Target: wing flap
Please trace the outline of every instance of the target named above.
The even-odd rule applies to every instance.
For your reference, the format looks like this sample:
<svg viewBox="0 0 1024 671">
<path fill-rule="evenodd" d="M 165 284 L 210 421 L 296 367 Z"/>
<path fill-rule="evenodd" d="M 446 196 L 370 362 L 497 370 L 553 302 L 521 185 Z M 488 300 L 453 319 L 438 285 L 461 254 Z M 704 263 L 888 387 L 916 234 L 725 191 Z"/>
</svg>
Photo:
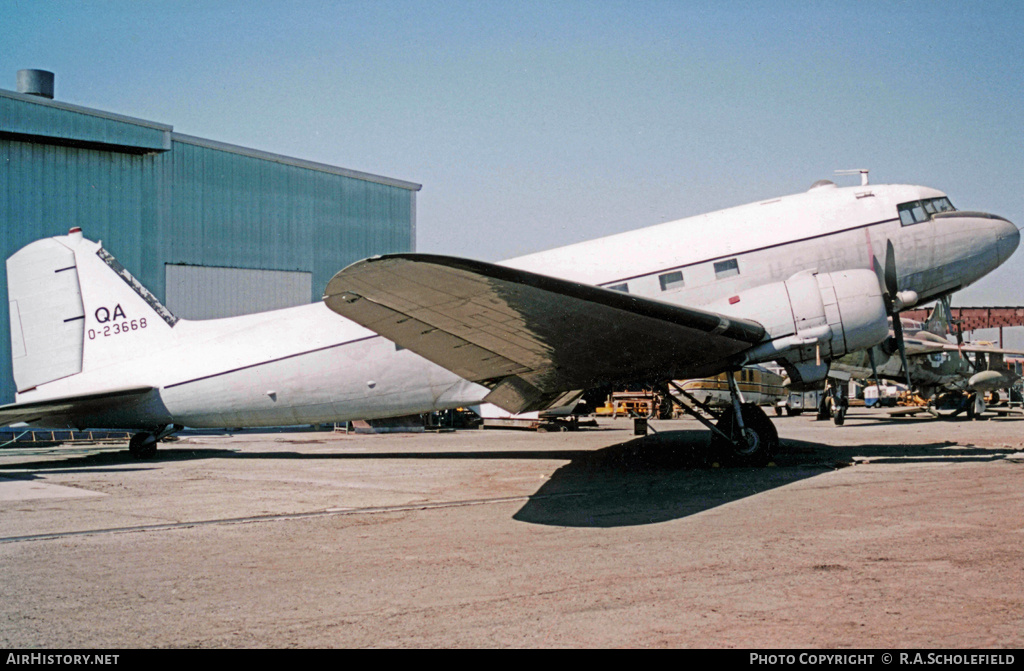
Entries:
<svg viewBox="0 0 1024 671">
<path fill-rule="evenodd" d="M 609 383 L 651 378 L 691 377 L 720 371 L 730 357 L 764 339 L 765 329 L 754 321 L 730 318 L 708 311 L 689 308 L 492 264 L 436 255 L 398 254 L 364 260 L 341 271 L 329 282 L 324 298 L 329 308 L 471 381 L 482 383 L 494 389 L 492 402 L 516 413 L 549 401 L 567 392 Z"/>
</svg>

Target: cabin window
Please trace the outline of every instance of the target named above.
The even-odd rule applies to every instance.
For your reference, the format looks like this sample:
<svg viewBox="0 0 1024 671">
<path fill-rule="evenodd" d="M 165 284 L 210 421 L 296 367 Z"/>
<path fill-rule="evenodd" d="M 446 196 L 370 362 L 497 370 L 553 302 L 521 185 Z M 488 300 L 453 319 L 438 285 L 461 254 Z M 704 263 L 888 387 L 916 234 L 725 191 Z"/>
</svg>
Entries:
<svg viewBox="0 0 1024 671">
<path fill-rule="evenodd" d="M 628 288 L 628 283 L 623 283 L 621 284 L 612 285 L 605 288 L 614 291 L 618 291 L 624 293 L 629 293 Z"/>
<path fill-rule="evenodd" d="M 667 291 L 681 288 L 685 286 L 683 275 L 681 271 L 675 271 L 663 274 L 659 276 L 660 285 L 662 291 Z"/>
<path fill-rule="evenodd" d="M 904 203 L 898 205 L 898 211 L 901 224 L 905 226 L 927 221 L 936 213 L 956 211 L 947 197 L 940 197 Z"/>
<path fill-rule="evenodd" d="M 714 268 L 716 279 L 721 279 L 740 274 L 738 266 L 738 262 L 736 258 L 714 263 Z"/>
</svg>

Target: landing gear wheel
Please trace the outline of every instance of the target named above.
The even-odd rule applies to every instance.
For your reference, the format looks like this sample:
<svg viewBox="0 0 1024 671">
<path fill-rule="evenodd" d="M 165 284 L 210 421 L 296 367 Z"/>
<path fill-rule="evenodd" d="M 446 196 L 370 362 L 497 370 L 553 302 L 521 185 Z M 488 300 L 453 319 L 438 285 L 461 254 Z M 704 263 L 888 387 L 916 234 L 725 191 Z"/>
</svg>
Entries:
<svg viewBox="0 0 1024 671">
<path fill-rule="evenodd" d="M 141 432 L 133 435 L 129 443 L 129 451 L 132 456 L 137 459 L 148 459 L 154 457 L 157 451 L 157 441 L 153 435 L 149 433 Z"/>
<path fill-rule="evenodd" d="M 932 409 L 933 414 L 942 419 L 951 419 L 968 409 L 970 404 L 968 396 L 960 392 L 950 392 L 937 395 L 933 400 L 929 401 L 929 405 Z"/>
<path fill-rule="evenodd" d="M 833 399 L 828 395 L 824 395 L 821 400 L 818 409 L 816 420 L 821 421 L 826 421 L 831 418 L 831 414 Z"/>
<path fill-rule="evenodd" d="M 845 421 L 845 417 L 847 410 L 847 405 L 841 402 L 835 404 L 833 418 L 835 426 L 842 426 Z"/>
<path fill-rule="evenodd" d="M 723 463 L 748 466 L 762 466 L 768 463 L 778 446 L 778 435 L 776 429 L 767 415 L 759 406 L 745 403 L 742 407 L 744 430 L 742 438 L 738 434 L 734 412 L 728 410 L 715 426 L 727 435 L 733 436 L 736 442 L 727 441 L 717 434 L 712 433 L 711 446 L 712 454 Z"/>
<path fill-rule="evenodd" d="M 986 409 L 986 405 L 982 394 L 975 393 L 970 395 L 968 399 L 967 415 L 970 420 L 976 420 L 981 419 L 981 415 Z"/>
</svg>

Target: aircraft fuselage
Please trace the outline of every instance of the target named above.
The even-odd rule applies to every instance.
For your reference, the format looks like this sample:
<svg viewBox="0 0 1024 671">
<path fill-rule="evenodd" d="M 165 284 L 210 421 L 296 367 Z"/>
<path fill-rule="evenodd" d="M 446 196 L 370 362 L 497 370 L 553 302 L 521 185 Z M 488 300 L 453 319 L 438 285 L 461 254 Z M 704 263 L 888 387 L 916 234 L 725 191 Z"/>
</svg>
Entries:
<svg viewBox="0 0 1024 671">
<path fill-rule="evenodd" d="M 170 424 L 203 427 L 296 425 L 413 414 L 478 403 L 490 392 L 339 316 L 320 303 L 242 317 L 200 321 L 152 319 L 139 329 L 145 301 L 126 297 L 117 281 L 89 279 L 107 267 L 95 263 L 97 245 L 76 235 L 53 239 L 76 252 L 83 310 L 81 372 L 29 387 L 19 383 L 18 402 L 23 403 L 147 385 L 155 390 L 115 411 L 67 418 L 66 425 L 145 429 Z M 707 214 L 509 260 L 504 265 L 687 306 L 703 306 L 763 284 L 783 281 L 797 273 L 813 269 L 822 272 L 869 268 L 881 262 L 890 241 L 896 254 L 900 290 L 916 291 L 922 301 L 967 286 L 1005 261 L 1018 245 L 1020 231 L 1007 220 L 979 213 L 946 212 L 909 225 L 896 210 L 900 204 L 945 197 L 940 191 L 916 186 L 882 185 L 842 188 L 827 184 L 804 193 Z M 115 305 L 123 313 L 111 323 Z M 111 333 L 118 320 L 126 326 Z"/>
</svg>

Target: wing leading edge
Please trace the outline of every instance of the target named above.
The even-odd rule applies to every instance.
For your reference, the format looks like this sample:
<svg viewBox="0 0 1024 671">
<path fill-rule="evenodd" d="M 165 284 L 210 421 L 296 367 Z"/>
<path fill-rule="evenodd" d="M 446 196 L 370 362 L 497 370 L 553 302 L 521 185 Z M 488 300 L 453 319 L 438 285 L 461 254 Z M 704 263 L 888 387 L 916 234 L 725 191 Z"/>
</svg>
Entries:
<svg viewBox="0 0 1024 671">
<path fill-rule="evenodd" d="M 493 389 L 486 400 L 513 413 L 548 408 L 565 393 L 609 383 L 702 376 L 723 371 L 733 356 L 765 338 L 765 329 L 757 322 L 726 317 L 709 311 L 689 308 L 489 263 L 436 255 L 398 254 L 361 260 L 339 272 L 328 284 L 324 299 L 329 308 L 464 378 Z"/>
</svg>

